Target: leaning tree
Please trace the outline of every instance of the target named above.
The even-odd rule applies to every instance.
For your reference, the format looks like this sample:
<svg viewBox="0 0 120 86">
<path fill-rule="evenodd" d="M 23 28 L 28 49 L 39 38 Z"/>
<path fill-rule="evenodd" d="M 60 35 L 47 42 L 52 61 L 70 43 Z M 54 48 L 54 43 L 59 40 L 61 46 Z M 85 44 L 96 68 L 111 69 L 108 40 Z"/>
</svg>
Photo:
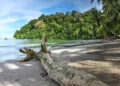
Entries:
<svg viewBox="0 0 120 86">
<path fill-rule="evenodd" d="M 101 22 L 103 26 L 103 28 L 113 35 L 120 38 L 120 35 L 117 34 L 115 29 L 116 25 L 118 25 L 120 22 L 119 23 L 118 19 L 120 16 L 120 0 L 96 0 L 98 2 L 98 3 L 103 5 L 103 9 L 102 7 L 103 12 L 105 15 L 104 16 L 104 20 L 102 21 Z M 92 0 L 91 1 L 92 4 L 95 0 Z"/>
</svg>

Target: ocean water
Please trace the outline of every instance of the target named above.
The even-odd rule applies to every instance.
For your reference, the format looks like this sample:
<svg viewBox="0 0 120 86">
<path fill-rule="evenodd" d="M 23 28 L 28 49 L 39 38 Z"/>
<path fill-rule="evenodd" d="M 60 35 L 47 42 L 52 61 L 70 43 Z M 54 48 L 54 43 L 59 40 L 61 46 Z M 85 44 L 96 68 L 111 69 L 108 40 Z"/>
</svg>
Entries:
<svg viewBox="0 0 120 86">
<path fill-rule="evenodd" d="M 23 40 L 19 39 L 10 39 L 6 40 L 4 39 L 0 39 L 0 62 L 3 62 L 9 60 L 18 60 L 25 56 L 25 55 L 19 52 L 19 49 L 25 47 L 31 48 L 32 49 L 36 51 L 39 51 L 40 50 L 40 46 L 41 40 L 37 39 L 21 39 Z M 52 46 L 53 45 L 63 44 L 67 43 L 71 43 L 80 42 L 80 40 L 48 40 L 47 45 L 48 48 Z"/>
</svg>

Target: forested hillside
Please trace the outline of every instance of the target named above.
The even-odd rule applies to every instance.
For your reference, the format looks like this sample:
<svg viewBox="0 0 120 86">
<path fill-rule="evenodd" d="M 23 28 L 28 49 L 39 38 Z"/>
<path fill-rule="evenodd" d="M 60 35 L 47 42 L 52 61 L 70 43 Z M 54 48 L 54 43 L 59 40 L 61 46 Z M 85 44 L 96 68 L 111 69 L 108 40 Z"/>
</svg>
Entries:
<svg viewBox="0 0 120 86">
<path fill-rule="evenodd" d="M 54 14 L 46 15 L 42 14 L 38 19 L 34 19 L 28 22 L 29 23 L 20 28 L 22 29 L 16 31 L 14 35 L 15 38 L 28 39 L 34 39 L 41 38 L 44 33 L 47 33 L 49 39 L 98 39 L 108 37 L 115 36 L 120 34 L 120 14 L 119 12 L 116 18 L 116 20 L 114 17 L 114 22 L 112 21 L 111 20 L 112 17 L 107 17 L 105 13 L 100 11 L 95 8 L 93 8 L 88 11 L 83 13 L 77 12 L 79 11 L 74 10 L 71 12 L 61 13 L 63 12 L 58 12 Z"/>
</svg>

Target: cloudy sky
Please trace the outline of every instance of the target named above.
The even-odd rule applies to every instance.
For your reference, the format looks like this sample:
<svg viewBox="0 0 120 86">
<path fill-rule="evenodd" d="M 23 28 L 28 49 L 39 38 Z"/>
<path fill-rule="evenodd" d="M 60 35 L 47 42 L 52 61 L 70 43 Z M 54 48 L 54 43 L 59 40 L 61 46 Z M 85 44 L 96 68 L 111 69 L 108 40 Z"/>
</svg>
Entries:
<svg viewBox="0 0 120 86">
<path fill-rule="evenodd" d="M 58 12 L 63 12 L 75 10 L 82 12 L 89 10 L 91 8 L 96 6 L 98 9 L 102 9 L 100 8 L 103 7 L 95 2 L 92 4 L 89 2 L 92 0 L 0 0 L 0 37 L 4 38 L 5 37 L 12 38 L 13 35 L 15 31 L 25 24 L 30 20 L 36 18 L 37 18 L 42 14 L 50 14 Z"/>
</svg>

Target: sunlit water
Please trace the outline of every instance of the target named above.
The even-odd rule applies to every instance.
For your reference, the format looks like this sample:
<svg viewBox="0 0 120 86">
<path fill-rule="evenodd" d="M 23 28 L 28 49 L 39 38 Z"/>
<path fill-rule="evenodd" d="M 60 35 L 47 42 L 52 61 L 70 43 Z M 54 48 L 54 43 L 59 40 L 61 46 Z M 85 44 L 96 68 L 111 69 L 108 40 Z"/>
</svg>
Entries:
<svg viewBox="0 0 120 86">
<path fill-rule="evenodd" d="M 16 59 L 16 60 L 21 58 L 25 56 L 25 55 L 19 52 L 19 49 L 24 47 L 28 47 L 33 49 L 37 51 L 39 51 L 40 47 L 41 40 L 35 39 L 26 39 L 22 40 L 18 39 L 10 39 L 6 40 L 4 39 L 0 39 L 0 62 L 3 62 L 4 61 Z M 47 45 L 48 48 L 53 45 L 62 44 L 67 43 L 80 42 L 80 40 L 48 40 Z"/>
</svg>

